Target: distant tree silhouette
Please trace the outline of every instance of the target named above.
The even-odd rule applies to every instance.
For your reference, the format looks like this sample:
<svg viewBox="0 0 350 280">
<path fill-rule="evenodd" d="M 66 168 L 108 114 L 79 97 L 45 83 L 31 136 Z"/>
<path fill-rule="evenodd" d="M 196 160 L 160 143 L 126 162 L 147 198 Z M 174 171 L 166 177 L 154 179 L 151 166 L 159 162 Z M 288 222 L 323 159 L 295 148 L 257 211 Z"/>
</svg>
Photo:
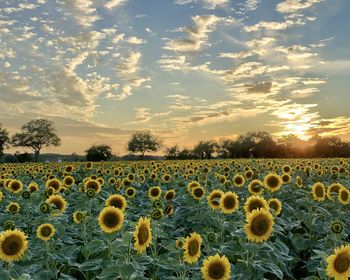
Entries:
<svg viewBox="0 0 350 280">
<path fill-rule="evenodd" d="M 6 148 L 8 144 L 10 139 L 9 140 L 8 131 L 6 129 L 2 128 L 2 124 L 0 122 L 0 158 L 3 154 L 3 152 L 5 148 Z"/>
<path fill-rule="evenodd" d="M 85 151 L 87 153 L 86 156 L 87 160 L 90 161 L 105 161 L 109 160 L 112 156 L 112 150 L 110 146 L 105 144 L 100 144 L 102 145 L 94 145 Z"/>
<path fill-rule="evenodd" d="M 138 132 L 134 133 L 128 143 L 128 151 L 132 153 L 140 153 L 143 160 L 146 152 L 154 152 L 158 151 L 161 147 L 162 146 L 161 141 L 153 135 L 152 135 L 150 131 L 144 131 L 142 132 Z"/>
<path fill-rule="evenodd" d="M 27 147 L 33 150 L 35 156 L 35 160 L 37 163 L 41 149 L 45 147 L 56 146 L 60 146 L 60 139 L 57 135 L 54 127 L 53 126 L 53 122 L 45 119 L 37 119 L 29 122 L 22 126 L 21 132 L 16 134 L 12 136 L 11 141 L 12 146 L 17 147 Z"/>
</svg>

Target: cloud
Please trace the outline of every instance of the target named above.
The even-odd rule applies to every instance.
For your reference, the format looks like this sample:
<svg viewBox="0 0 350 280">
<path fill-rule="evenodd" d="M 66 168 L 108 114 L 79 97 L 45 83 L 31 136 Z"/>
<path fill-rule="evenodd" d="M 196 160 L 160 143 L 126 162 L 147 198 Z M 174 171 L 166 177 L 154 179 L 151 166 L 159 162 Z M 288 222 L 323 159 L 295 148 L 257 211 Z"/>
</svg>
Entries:
<svg viewBox="0 0 350 280">
<path fill-rule="evenodd" d="M 190 52 L 199 51 L 203 46 L 203 45 L 207 44 L 208 34 L 213 31 L 216 25 L 220 20 L 220 18 L 214 15 L 197 15 L 192 17 L 192 19 L 194 22 L 194 27 L 183 27 L 177 30 L 186 34 L 186 37 L 181 39 L 173 39 L 166 43 L 164 49 L 169 50 L 183 52 Z"/>
<path fill-rule="evenodd" d="M 161 68 L 166 71 L 183 70 L 187 69 L 189 65 L 188 61 L 187 63 L 186 61 L 186 57 L 182 55 L 180 56 L 170 56 L 162 55 L 158 62 L 159 63 Z"/>
<path fill-rule="evenodd" d="M 107 9 L 111 10 L 116 7 L 120 6 L 126 3 L 128 1 L 126 0 L 109 0 L 111 1 L 107 1 L 104 6 Z"/>
<path fill-rule="evenodd" d="M 136 72 L 139 68 L 138 66 L 140 58 L 142 57 L 142 54 L 140 52 L 134 51 L 130 51 L 127 56 L 122 58 L 122 62 L 117 66 L 117 72 L 122 76 L 127 76 Z"/>
<path fill-rule="evenodd" d="M 291 93 L 291 97 L 294 98 L 307 98 L 312 96 L 316 93 L 320 91 L 318 88 L 317 88 L 311 87 L 313 88 L 309 88 L 293 90 Z"/>
<path fill-rule="evenodd" d="M 283 0 L 285 1 L 279 3 L 276 7 L 276 10 L 281 13 L 295 13 L 300 11 L 311 7 L 316 4 L 325 1 L 323 0 Z"/>
<path fill-rule="evenodd" d="M 58 0 L 58 3 L 62 5 L 65 11 L 65 14 L 68 15 L 73 16 L 77 24 L 83 27 L 89 27 L 93 25 L 93 23 L 100 19 L 99 15 L 97 13 L 95 5 L 93 0 Z"/>
<path fill-rule="evenodd" d="M 229 0 L 200 0 L 203 4 L 204 8 L 209 9 L 214 9 L 218 7 L 227 6 L 225 5 L 229 4 Z M 186 5 L 192 3 L 196 3 L 200 1 L 198 0 L 175 0 L 175 4 L 182 5 Z"/>
<path fill-rule="evenodd" d="M 146 41 L 140 38 L 133 36 L 134 37 L 130 37 L 125 40 L 127 43 L 131 44 L 138 45 L 146 43 Z"/>
</svg>

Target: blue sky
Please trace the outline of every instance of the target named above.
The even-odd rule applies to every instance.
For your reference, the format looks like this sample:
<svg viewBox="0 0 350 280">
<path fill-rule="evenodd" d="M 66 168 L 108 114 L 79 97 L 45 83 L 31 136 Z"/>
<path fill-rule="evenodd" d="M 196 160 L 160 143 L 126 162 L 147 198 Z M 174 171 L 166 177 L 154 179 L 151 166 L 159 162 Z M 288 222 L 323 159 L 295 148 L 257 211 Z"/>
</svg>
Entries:
<svg viewBox="0 0 350 280">
<path fill-rule="evenodd" d="M 12 133 L 18 131 L 21 125 L 32 119 L 43 117 L 53 121 L 62 140 L 62 146 L 48 151 L 67 153 L 82 153 L 92 144 L 105 143 L 111 145 L 117 154 L 125 153 L 126 144 L 132 132 L 147 129 L 163 139 L 165 145 L 177 144 L 184 147 L 191 147 L 200 140 L 232 138 L 250 131 L 265 130 L 277 137 L 292 133 L 306 140 L 313 135 L 335 135 L 350 140 L 349 92 L 350 50 L 350 0 L 279 0 L 272 1 L 250 0 L 233 1 L 227 0 L 51 0 L 13 1 L 7 0 L 0 3 L 0 122 Z"/>
</svg>

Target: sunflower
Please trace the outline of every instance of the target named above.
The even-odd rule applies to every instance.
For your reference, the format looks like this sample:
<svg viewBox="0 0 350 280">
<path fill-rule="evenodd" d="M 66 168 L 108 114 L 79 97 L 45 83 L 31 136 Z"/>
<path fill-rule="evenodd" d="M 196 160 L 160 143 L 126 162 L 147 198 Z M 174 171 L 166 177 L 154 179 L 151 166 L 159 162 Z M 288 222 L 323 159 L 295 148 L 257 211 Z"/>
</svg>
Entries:
<svg viewBox="0 0 350 280">
<path fill-rule="evenodd" d="M 191 194 L 193 198 L 197 201 L 201 200 L 204 196 L 205 195 L 205 191 L 203 187 L 199 186 L 192 188 L 192 190 Z"/>
<path fill-rule="evenodd" d="M 165 211 L 164 211 L 166 215 L 171 216 L 174 212 L 174 208 L 173 204 L 168 204 L 165 209 Z"/>
<path fill-rule="evenodd" d="M 190 264 L 196 263 L 200 257 L 201 253 L 201 248 L 202 240 L 201 235 L 195 232 L 190 235 L 190 236 L 186 238 L 183 245 L 184 253 L 183 257 L 184 261 Z"/>
<path fill-rule="evenodd" d="M 60 195 L 51 195 L 45 202 L 49 204 L 53 204 L 59 212 L 54 214 L 54 216 L 59 215 L 65 211 L 67 207 L 67 203 L 65 199 Z"/>
<path fill-rule="evenodd" d="M 101 183 L 96 179 L 89 179 L 84 182 L 84 187 L 85 193 L 88 189 L 92 189 L 96 192 L 94 193 L 99 193 L 101 190 Z"/>
<path fill-rule="evenodd" d="M 184 238 L 178 238 L 177 240 L 176 238 L 175 246 L 178 248 L 182 248 L 184 243 Z"/>
<path fill-rule="evenodd" d="M 192 182 L 188 183 L 187 188 L 187 190 L 190 194 L 192 191 L 192 189 L 198 186 L 200 186 L 199 182 L 195 181 L 190 181 Z"/>
<path fill-rule="evenodd" d="M 128 173 L 127 178 L 128 181 L 132 183 L 133 182 L 135 181 L 135 175 L 132 173 Z"/>
<path fill-rule="evenodd" d="M 237 187 L 243 187 L 245 183 L 245 179 L 242 175 L 238 174 L 234 176 L 233 180 L 233 184 Z"/>
<path fill-rule="evenodd" d="M 176 194 L 175 190 L 169 190 L 165 193 L 164 198 L 169 201 L 174 199 L 176 195 Z"/>
<path fill-rule="evenodd" d="M 290 174 L 286 173 L 284 173 L 281 177 L 283 184 L 287 184 L 291 181 L 291 177 Z"/>
<path fill-rule="evenodd" d="M 81 211 L 82 210 L 78 210 L 74 212 L 73 215 L 73 221 L 77 224 L 78 224 L 82 223 L 85 219 L 86 215 L 85 212 Z"/>
<path fill-rule="evenodd" d="M 339 195 L 339 191 L 343 188 L 345 187 L 342 184 L 338 183 L 334 183 L 330 185 L 327 189 L 327 194 L 326 194 L 328 199 L 331 201 L 333 201 L 333 196 L 337 196 Z"/>
<path fill-rule="evenodd" d="M 264 179 L 264 184 L 265 188 L 269 190 L 270 192 L 274 192 L 278 191 L 281 187 L 282 183 L 282 180 L 280 176 L 274 173 L 269 173 Z"/>
<path fill-rule="evenodd" d="M 55 229 L 53 225 L 49 223 L 44 223 L 46 224 L 41 224 L 37 229 L 37 237 L 42 240 L 45 241 L 47 241 L 51 239 L 54 235 L 56 230 Z"/>
<path fill-rule="evenodd" d="M 230 278 L 231 270 L 230 263 L 227 257 L 225 256 L 220 257 L 218 253 L 214 256 L 209 256 L 203 263 L 201 270 L 203 277 L 204 280 L 229 280 Z"/>
<path fill-rule="evenodd" d="M 46 181 L 45 185 L 48 190 L 50 187 L 54 189 L 56 193 L 57 192 L 58 192 L 60 188 L 62 183 L 61 182 L 61 181 L 56 178 L 52 178 L 54 179 L 50 179 Z"/>
<path fill-rule="evenodd" d="M 327 257 L 327 266 L 326 273 L 327 271 L 327 276 L 332 277 L 336 280 L 345 280 L 349 278 L 350 276 L 350 245 L 342 245 L 342 246 L 335 249 L 333 254 Z"/>
<path fill-rule="evenodd" d="M 145 218 L 141 217 L 138 222 L 135 228 L 135 230 L 133 234 L 135 240 L 134 247 L 136 251 L 140 254 L 142 254 L 150 245 L 152 241 L 152 239 L 151 220 L 149 218 Z"/>
<path fill-rule="evenodd" d="M 114 195 L 110 195 L 105 202 L 105 206 L 112 206 L 118 208 L 122 211 L 124 212 L 127 205 L 126 199 L 121 195 L 117 194 L 112 194 Z"/>
<path fill-rule="evenodd" d="M 229 214 L 233 213 L 238 209 L 239 205 L 238 195 L 236 193 L 229 191 L 230 192 L 226 192 L 220 199 L 220 207 L 223 213 L 225 214 Z"/>
<path fill-rule="evenodd" d="M 301 188 L 303 185 L 303 181 L 301 177 L 299 176 L 296 177 L 296 182 L 295 183 L 298 188 Z"/>
<path fill-rule="evenodd" d="M 164 174 L 162 178 L 163 182 L 167 183 L 170 182 L 171 178 L 171 175 L 167 174 Z"/>
<path fill-rule="evenodd" d="M 338 199 L 341 204 L 346 205 L 350 203 L 350 194 L 349 190 L 344 187 L 339 191 Z"/>
<path fill-rule="evenodd" d="M 316 182 L 312 187 L 312 193 L 314 200 L 321 202 L 325 199 L 325 186 L 320 182 Z"/>
<path fill-rule="evenodd" d="M 248 190 L 251 194 L 256 195 L 260 195 L 262 194 L 264 189 L 263 188 L 263 182 L 259 181 L 261 180 L 256 179 L 252 181 L 248 186 Z"/>
<path fill-rule="evenodd" d="M 216 209 L 220 209 L 220 200 L 221 198 L 224 194 L 224 192 L 218 189 L 214 189 L 208 196 L 207 199 L 208 205 L 209 205 L 211 209 L 215 210 Z"/>
<path fill-rule="evenodd" d="M 247 215 L 253 211 L 253 210 L 260 209 L 264 209 L 267 211 L 269 211 L 269 207 L 267 201 L 263 198 L 265 197 L 257 196 L 250 196 L 246 201 L 244 206 L 244 210 L 246 214 Z"/>
<path fill-rule="evenodd" d="M 149 188 L 148 192 L 148 196 L 151 200 L 155 200 L 160 198 L 162 191 L 160 187 L 159 186 L 156 186 Z"/>
<path fill-rule="evenodd" d="M 248 240 L 258 243 L 268 240 L 273 230 L 274 220 L 272 214 L 268 211 L 264 209 L 256 209 L 247 215 L 247 222 L 244 228 Z"/>
<path fill-rule="evenodd" d="M 7 230 L 1 233 L 0 238 L 0 258 L 2 261 L 9 262 L 17 261 L 21 260 L 24 254 L 28 247 L 28 244 L 27 237 L 22 231 L 18 230 L 14 229 L 16 230 Z"/>
<path fill-rule="evenodd" d="M 72 176 L 68 175 L 69 176 L 65 176 L 63 180 L 63 184 L 67 187 L 71 187 L 75 182 L 75 180 Z"/>
<path fill-rule="evenodd" d="M 331 225 L 331 228 L 332 232 L 337 233 L 335 234 L 340 234 L 344 229 L 344 225 L 341 221 L 335 220 L 337 221 L 333 221 Z"/>
<path fill-rule="evenodd" d="M 268 200 L 268 202 L 269 208 L 274 209 L 276 215 L 279 215 L 281 213 L 282 209 L 282 204 L 280 200 L 276 198 L 272 198 Z"/>
<path fill-rule="evenodd" d="M 124 220 L 124 215 L 122 211 L 118 208 L 116 208 L 112 206 L 108 206 L 104 208 L 103 208 L 99 215 L 98 219 L 99 225 L 102 231 L 106 233 L 112 233 L 116 231 L 118 231 L 122 228 Z"/>
<path fill-rule="evenodd" d="M 19 212 L 20 208 L 20 205 L 16 202 L 10 202 L 7 206 L 6 208 L 7 212 L 11 214 L 15 214 Z"/>
<path fill-rule="evenodd" d="M 30 190 L 28 191 L 32 193 L 39 190 L 39 187 L 37 183 L 35 182 L 31 182 L 27 187 L 28 190 Z"/>
<path fill-rule="evenodd" d="M 13 194 L 17 194 L 21 192 L 23 189 L 23 183 L 19 180 L 11 180 L 8 186 L 9 191 L 13 193 Z"/>
<path fill-rule="evenodd" d="M 128 187 L 125 192 L 126 196 L 129 198 L 135 197 L 136 193 L 136 189 L 133 187 Z"/>
</svg>

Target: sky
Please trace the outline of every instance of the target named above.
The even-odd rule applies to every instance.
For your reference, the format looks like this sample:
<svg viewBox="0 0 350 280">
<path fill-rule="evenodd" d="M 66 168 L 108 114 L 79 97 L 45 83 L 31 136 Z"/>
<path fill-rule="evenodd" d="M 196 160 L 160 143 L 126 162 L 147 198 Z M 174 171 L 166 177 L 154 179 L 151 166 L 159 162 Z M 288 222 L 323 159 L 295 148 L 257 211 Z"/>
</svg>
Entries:
<svg viewBox="0 0 350 280">
<path fill-rule="evenodd" d="M 90 145 L 105 143 L 112 147 L 115 154 L 125 154 L 128 140 L 134 131 L 149 130 L 163 141 L 164 146 L 177 145 L 190 148 L 200 140 L 218 140 L 236 137 L 251 131 L 266 131 L 277 137 L 293 133 L 305 140 L 314 135 L 326 136 L 335 135 L 350 141 L 349 79 L 350 75 L 350 1 L 345 0 L 50 0 L 1 0 L 0 5 L 0 123 L 12 134 L 20 131 L 21 126 L 32 119 L 45 118 L 53 121 L 62 142 L 61 146 L 44 150 L 50 152 L 83 154 Z"/>
</svg>

